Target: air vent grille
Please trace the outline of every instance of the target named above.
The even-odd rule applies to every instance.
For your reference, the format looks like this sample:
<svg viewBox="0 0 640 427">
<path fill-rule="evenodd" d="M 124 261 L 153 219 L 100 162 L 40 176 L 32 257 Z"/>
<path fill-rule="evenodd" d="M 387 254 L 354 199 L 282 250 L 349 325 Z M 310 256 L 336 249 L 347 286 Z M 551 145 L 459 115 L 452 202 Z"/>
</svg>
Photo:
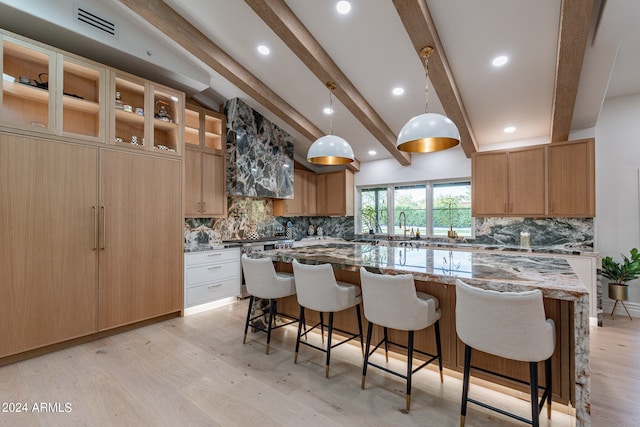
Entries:
<svg viewBox="0 0 640 427">
<path fill-rule="evenodd" d="M 117 25 L 114 23 L 91 12 L 84 8 L 77 6 L 76 11 L 77 20 L 98 30 L 106 33 L 112 36 L 117 37 Z"/>
</svg>

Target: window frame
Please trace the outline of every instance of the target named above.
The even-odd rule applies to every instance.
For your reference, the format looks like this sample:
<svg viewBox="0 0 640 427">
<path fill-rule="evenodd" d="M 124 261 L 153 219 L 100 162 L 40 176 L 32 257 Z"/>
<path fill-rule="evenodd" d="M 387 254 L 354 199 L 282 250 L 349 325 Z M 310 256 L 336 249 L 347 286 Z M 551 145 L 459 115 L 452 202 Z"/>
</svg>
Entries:
<svg viewBox="0 0 640 427">
<path fill-rule="evenodd" d="M 362 190 L 379 189 L 386 189 L 387 193 L 387 236 L 396 238 L 404 236 L 401 234 L 395 234 L 395 188 L 412 186 L 425 185 L 426 191 L 426 224 L 427 234 L 421 234 L 421 237 L 436 238 L 444 237 L 434 235 L 434 216 L 433 211 L 434 207 L 433 192 L 434 185 L 439 186 L 449 184 L 460 184 L 467 183 L 471 188 L 471 177 L 467 178 L 461 178 L 421 181 L 393 183 L 373 185 L 368 185 L 358 186 L 356 192 L 358 195 L 357 201 L 356 222 L 356 234 L 368 235 L 368 230 L 362 230 Z M 466 238 L 475 239 L 475 218 L 471 215 L 471 231 L 470 236 L 463 236 Z"/>
</svg>

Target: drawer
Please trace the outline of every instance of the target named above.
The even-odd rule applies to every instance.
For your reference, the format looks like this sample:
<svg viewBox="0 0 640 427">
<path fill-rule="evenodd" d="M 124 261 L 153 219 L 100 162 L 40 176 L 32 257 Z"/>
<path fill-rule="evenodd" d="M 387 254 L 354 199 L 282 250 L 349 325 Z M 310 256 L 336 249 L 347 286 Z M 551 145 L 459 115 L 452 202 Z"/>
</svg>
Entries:
<svg viewBox="0 0 640 427">
<path fill-rule="evenodd" d="M 209 302 L 228 297 L 240 295 L 240 282 L 238 278 L 232 279 L 222 280 L 198 286 L 187 288 L 185 300 L 185 307 L 189 307 Z"/>
<path fill-rule="evenodd" d="M 217 250 L 194 253 L 190 253 L 186 255 L 186 267 L 191 266 L 215 262 L 240 261 L 240 252 L 236 247 L 235 249 Z"/>
<path fill-rule="evenodd" d="M 240 261 L 234 261 L 232 262 L 216 263 L 194 267 L 187 268 L 186 273 L 186 287 L 202 283 L 208 283 L 219 280 L 235 277 L 240 277 Z"/>
</svg>

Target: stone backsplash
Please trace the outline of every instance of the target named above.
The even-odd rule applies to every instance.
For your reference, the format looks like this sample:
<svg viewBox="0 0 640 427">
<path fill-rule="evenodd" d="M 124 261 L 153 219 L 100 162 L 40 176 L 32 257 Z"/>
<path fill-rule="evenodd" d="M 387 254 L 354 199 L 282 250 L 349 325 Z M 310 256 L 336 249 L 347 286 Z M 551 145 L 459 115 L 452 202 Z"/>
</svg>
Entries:
<svg viewBox="0 0 640 427">
<path fill-rule="evenodd" d="M 491 245 L 519 245 L 521 232 L 529 232 L 532 246 L 573 245 L 579 247 L 594 247 L 594 225 L 593 218 L 522 218 L 500 217 L 491 217 L 487 218 L 475 218 L 475 243 Z"/>
</svg>

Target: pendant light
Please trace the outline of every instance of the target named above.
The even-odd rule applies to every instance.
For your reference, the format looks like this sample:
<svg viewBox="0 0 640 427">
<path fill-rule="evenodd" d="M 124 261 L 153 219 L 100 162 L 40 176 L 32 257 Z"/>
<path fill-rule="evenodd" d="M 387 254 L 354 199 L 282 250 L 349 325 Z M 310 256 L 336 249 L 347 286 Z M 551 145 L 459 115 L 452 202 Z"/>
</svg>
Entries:
<svg viewBox="0 0 640 427">
<path fill-rule="evenodd" d="M 330 108 L 330 133 L 316 140 L 308 150 L 307 159 L 310 163 L 322 165 L 338 165 L 347 164 L 353 162 L 355 158 L 353 150 L 347 141 L 340 137 L 333 135 L 332 122 L 333 113 L 332 102 L 332 92 L 336 87 L 335 82 L 327 82 L 326 85 L 329 90 Z"/>
<path fill-rule="evenodd" d="M 460 135 L 456 126 L 452 120 L 443 115 L 435 113 L 428 113 L 428 60 L 433 52 L 433 49 L 430 45 L 420 50 L 420 57 L 424 59 L 425 63 L 426 82 L 425 91 L 426 102 L 425 103 L 425 113 L 414 117 L 403 126 L 398 136 L 396 145 L 398 150 L 407 152 L 424 153 L 433 152 L 447 149 L 458 145 L 460 141 Z"/>
</svg>

